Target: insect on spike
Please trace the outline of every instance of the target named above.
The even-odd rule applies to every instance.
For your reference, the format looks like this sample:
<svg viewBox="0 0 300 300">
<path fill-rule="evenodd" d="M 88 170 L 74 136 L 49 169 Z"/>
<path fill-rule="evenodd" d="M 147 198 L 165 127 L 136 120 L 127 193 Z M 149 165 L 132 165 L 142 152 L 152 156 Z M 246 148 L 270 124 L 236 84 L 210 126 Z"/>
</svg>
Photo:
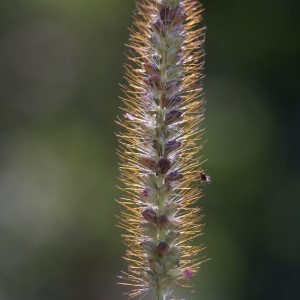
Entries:
<svg viewBox="0 0 300 300">
<path fill-rule="evenodd" d="M 168 25 L 172 22 L 174 15 L 174 13 L 170 5 L 165 5 L 167 6 L 164 6 L 160 12 L 160 17 L 163 23 L 163 24 Z"/>
<path fill-rule="evenodd" d="M 200 173 L 199 171 L 200 180 L 205 183 L 210 184 L 211 182 L 211 176 L 201 171 Z"/>
</svg>

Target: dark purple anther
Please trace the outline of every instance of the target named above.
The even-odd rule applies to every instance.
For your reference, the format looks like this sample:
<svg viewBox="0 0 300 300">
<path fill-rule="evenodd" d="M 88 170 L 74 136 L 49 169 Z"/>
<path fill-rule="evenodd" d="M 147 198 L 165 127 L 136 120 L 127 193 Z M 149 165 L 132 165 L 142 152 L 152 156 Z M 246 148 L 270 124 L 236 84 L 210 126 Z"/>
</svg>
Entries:
<svg viewBox="0 0 300 300">
<path fill-rule="evenodd" d="M 177 149 L 181 146 L 181 142 L 174 140 L 169 140 L 165 146 L 164 151 L 164 155 L 166 155 L 173 151 Z"/>
<path fill-rule="evenodd" d="M 167 106 L 172 107 L 179 105 L 183 102 L 183 98 L 181 97 L 173 97 L 169 103 L 170 104 Z"/>
<path fill-rule="evenodd" d="M 150 86 L 159 90 L 162 90 L 163 85 L 162 84 L 160 75 L 156 74 L 152 74 L 151 76 L 144 79 L 145 83 L 150 85 Z"/>
<path fill-rule="evenodd" d="M 183 174 L 177 171 L 172 171 L 167 175 L 166 180 L 167 181 L 174 181 L 182 179 L 184 177 Z"/>
<path fill-rule="evenodd" d="M 162 21 L 165 25 L 169 25 L 172 21 L 174 16 L 174 13 L 170 5 L 166 5 L 165 8 L 164 6 L 160 12 L 160 17 Z"/>
<path fill-rule="evenodd" d="M 139 194 L 143 197 L 148 197 L 149 195 L 150 190 L 148 189 L 146 189 L 144 190 Z"/>
<path fill-rule="evenodd" d="M 156 30 L 158 32 L 163 34 L 164 36 L 164 27 L 162 23 L 163 22 L 161 22 L 158 20 L 156 21 L 151 24 L 155 31 Z"/>
<path fill-rule="evenodd" d="M 165 125 L 169 125 L 176 122 L 181 118 L 182 114 L 183 113 L 177 110 L 173 110 L 171 111 L 165 115 L 165 119 L 164 123 Z"/>
<path fill-rule="evenodd" d="M 148 209 L 143 212 L 142 213 L 142 214 L 145 219 L 154 223 L 157 223 L 157 217 L 156 212 L 151 209 Z"/>
<path fill-rule="evenodd" d="M 167 228 L 170 223 L 169 219 L 166 216 L 162 215 L 158 218 L 158 226 L 160 230 L 163 230 Z"/>
<path fill-rule="evenodd" d="M 149 63 L 144 63 L 144 67 L 147 73 L 151 75 L 152 74 L 159 74 L 160 70 L 159 72 L 158 66 L 154 63 L 148 62 Z"/>
<path fill-rule="evenodd" d="M 167 243 L 163 242 L 161 242 L 157 245 L 156 249 L 156 253 L 157 251 L 158 256 L 162 258 L 165 257 L 168 252 L 170 248 L 170 247 Z"/>
<path fill-rule="evenodd" d="M 156 171 L 157 175 L 163 175 L 167 173 L 171 167 L 171 163 L 169 159 L 165 158 L 161 158 L 157 163 L 156 167 Z"/>
</svg>

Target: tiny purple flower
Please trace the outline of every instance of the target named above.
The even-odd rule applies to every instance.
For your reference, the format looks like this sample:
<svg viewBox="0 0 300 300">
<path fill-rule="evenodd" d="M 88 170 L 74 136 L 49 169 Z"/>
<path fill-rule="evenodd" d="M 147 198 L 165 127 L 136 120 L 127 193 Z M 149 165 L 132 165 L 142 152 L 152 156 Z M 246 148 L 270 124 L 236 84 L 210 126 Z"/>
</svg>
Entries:
<svg viewBox="0 0 300 300">
<path fill-rule="evenodd" d="M 183 273 L 188 279 L 192 277 L 193 275 L 193 274 L 192 270 L 188 269 L 187 269 L 183 271 Z"/>
</svg>

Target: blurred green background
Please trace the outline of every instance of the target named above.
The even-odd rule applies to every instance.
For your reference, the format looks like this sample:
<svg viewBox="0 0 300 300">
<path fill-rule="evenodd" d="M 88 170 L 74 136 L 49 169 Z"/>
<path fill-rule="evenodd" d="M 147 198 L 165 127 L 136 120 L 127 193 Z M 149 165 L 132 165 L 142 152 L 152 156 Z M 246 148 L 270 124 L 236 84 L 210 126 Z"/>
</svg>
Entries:
<svg viewBox="0 0 300 300">
<path fill-rule="evenodd" d="M 120 238 L 121 230 L 115 227 L 116 216 L 121 210 L 113 200 L 121 195 L 116 186 L 119 174 L 115 152 L 117 140 L 113 133 L 119 130 L 114 121 L 121 114 L 118 96 L 123 95 L 117 83 L 123 83 L 123 66 L 129 33 L 127 27 L 131 26 L 134 0 L 1 0 L 0 7 L 0 300 L 81 300 L 128 299 L 123 294 L 126 289 L 116 285 L 116 275 L 127 268 L 121 257 L 126 252 Z M 204 16 L 207 28 L 205 80 L 206 118 L 203 125 L 206 129 L 204 140 L 208 140 L 202 153 L 207 161 L 204 166 L 212 177 L 212 184 L 204 187 L 205 197 L 200 200 L 205 212 L 205 234 L 195 242 L 207 245 L 204 255 L 212 260 L 203 264 L 199 275 L 193 279 L 196 293 L 185 296 L 191 300 L 300 299 L 300 139 L 299 65 L 300 49 L 299 27 L 300 0 L 221 1 L 210 1 L 203 1 L 206 9 Z"/>
</svg>

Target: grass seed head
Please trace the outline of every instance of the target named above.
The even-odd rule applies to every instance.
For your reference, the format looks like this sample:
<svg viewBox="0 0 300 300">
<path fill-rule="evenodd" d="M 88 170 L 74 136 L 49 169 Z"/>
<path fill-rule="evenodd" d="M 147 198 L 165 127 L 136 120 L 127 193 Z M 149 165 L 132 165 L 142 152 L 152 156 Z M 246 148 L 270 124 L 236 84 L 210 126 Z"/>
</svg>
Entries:
<svg viewBox="0 0 300 300">
<path fill-rule="evenodd" d="M 124 117 L 116 122 L 123 127 L 123 131 L 117 134 L 120 141 L 119 149 L 121 178 L 127 196 L 118 201 L 125 209 L 121 212 L 119 226 L 127 231 L 123 237 L 128 249 L 125 258 L 129 266 L 129 272 L 122 276 L 123 284 L 128 285 L 132 288 L 129 293 L 130 297 L 143 297 L 147 295 L 152 299 L 161 300 L 174 299 L 174 288 L 191 286 L 188 282 L 189 278 L 196 274 L 201 263 L 196 257 L 203 247 L 190 244 L 191 240 L 199 235 L 201 230 L 199 208 L 194 204 L 199 200 L 200 194 L 199 183 L 211 181 L 206 173 L 199 173 L 202 165 L 196 155 L 202 146 L 198 146 L 203 130 L 199 130 L 204 111 L 201 82 L 204 63 L 203 47 L 205 28 L 200 26 L 202 7 L 198 0 L 141 0 L 137 2 L 134 24 L 131 29 L 129 64 L 125 65 L 127 85 L 123 86 L 125 111 Z"/>
</svg>

